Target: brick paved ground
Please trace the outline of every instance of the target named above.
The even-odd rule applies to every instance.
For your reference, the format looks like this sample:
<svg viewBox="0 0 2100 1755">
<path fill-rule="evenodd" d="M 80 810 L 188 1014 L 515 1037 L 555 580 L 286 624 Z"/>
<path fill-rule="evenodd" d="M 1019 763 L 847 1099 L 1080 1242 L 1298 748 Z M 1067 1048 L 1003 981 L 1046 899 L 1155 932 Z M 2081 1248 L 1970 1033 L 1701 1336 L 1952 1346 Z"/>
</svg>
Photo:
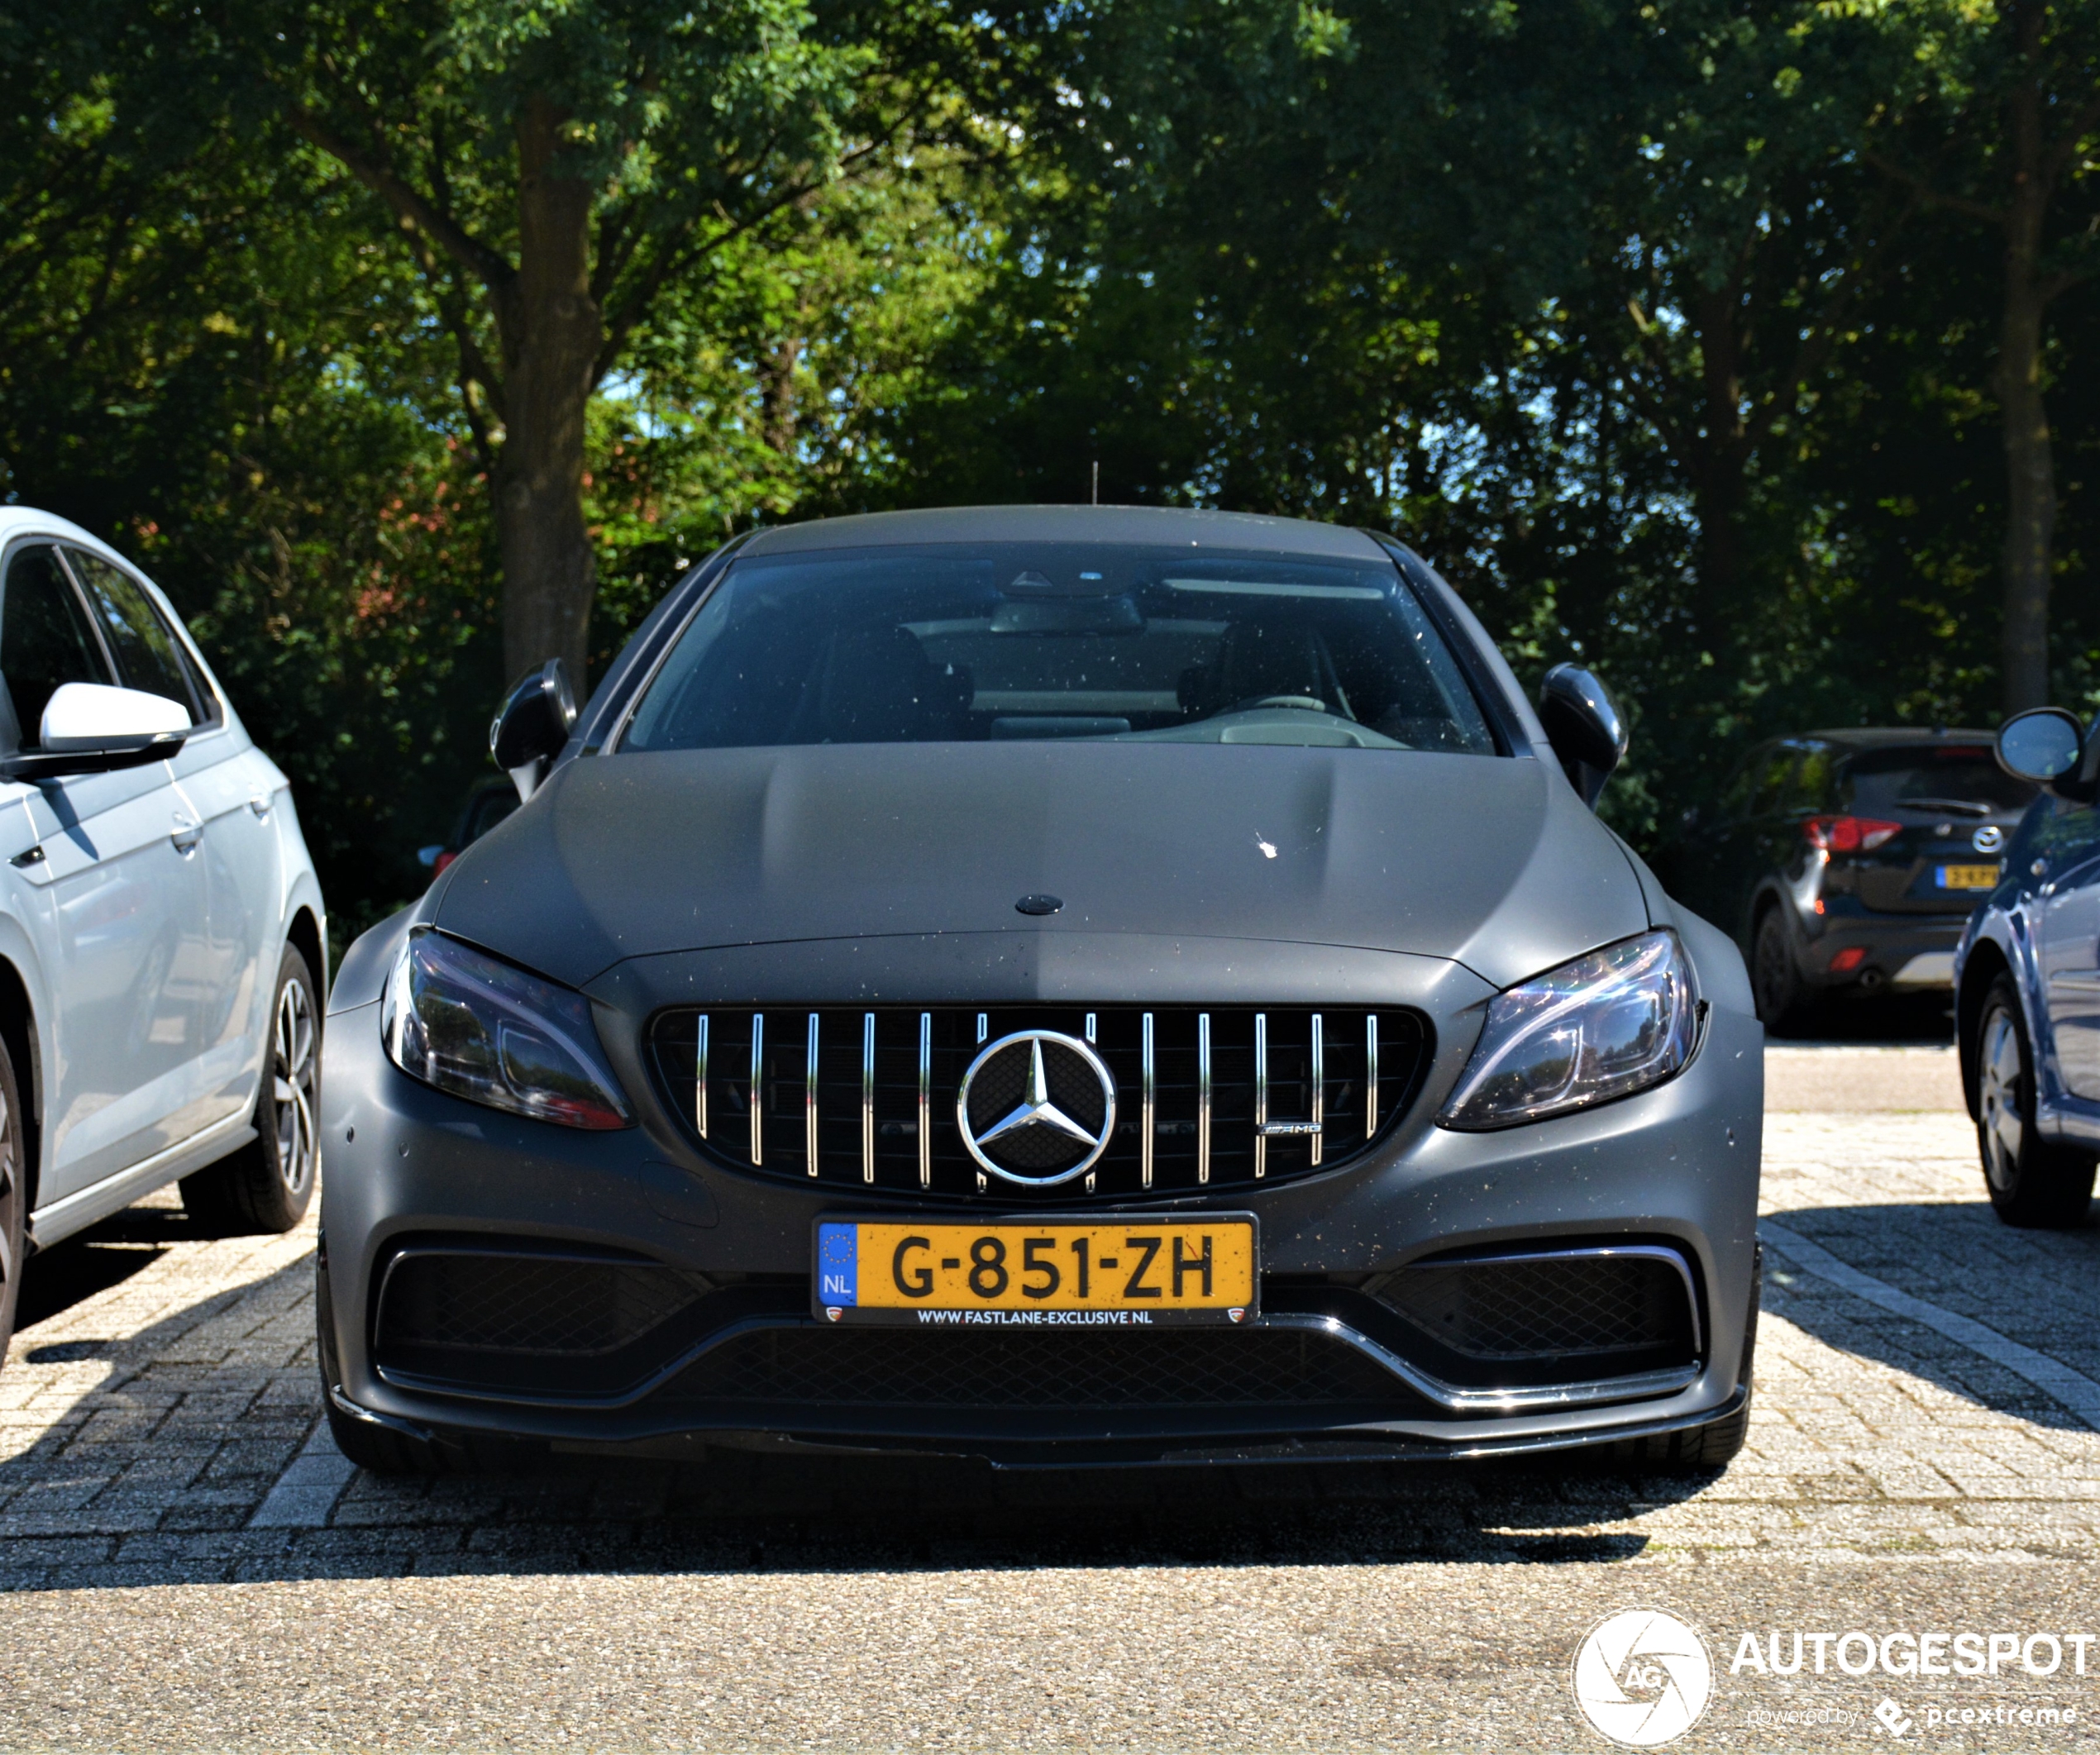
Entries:
<svg viewBox="0 0 2100 1755">
<path fill-rule="evenodd" d="M 1849 1557 L 2100 1558 L 2100 1232 L 2022 1234 L 1998 1226 L 1983 1202 L 1966 1118 L 1931 1112 L 1773 1114 L 1767 1135 L 1768 1280 L 1752 1443 L 1740 1462 L 1711 1483 L 1678 1490 L 1555 1465 L 1485 1471 L 1377 1467 L 1003 1477 L 962 1464 L 760 1460 L 732 1452 L 703 1466 L 575 1465 L 476 1481 L 402 1482 L 358 1476 L 332 1450 L 319 1420 L 313 1358 L 310 1229 L 282 1239 L 197 1238 L 169 1196 L 136 1209 L 39 1263 L 30 1316 L 0 1381 L 0 1588 L 680 1567 L 961 1565 L 1107 1559 L 1553 1557 L 1666 1561 L 1744 1553 L 1806 1560 Z"/>
<path fill-rule="evenodd" d="M 1982 1204 L 1965 1119 L 1949 1109 L 1944 1060 L 1859 1056 L 1787 1069 L 1768 1133 L 1768 1283 L 1751 1447 L 1722 1476 L 1675 1488 L 1557 1464 L 1496 1471 L 1375 1468 L 1012 1476 L 907 1462 L 562 1467 L 475 1481 L 391 1482 L 357 1476 L 320 1435 L 311 1352 L 310 1239 L 199 1238 L 171 1200 L 139 1209 L 38 1265 L 27 1327 L 0 1380 L 1 1750 L 539 1748 L 1215 1750 L 1604 1748 L 1575 1710 L 1568 1664 L 1587 1629 L 1630 1605 L 1668 1609 L 1703 1630 L 1717 1662 L 1712 1702 L 1684 1749 L 1883 1747 L 1873 1713 L 1886 1705 L 1936 1748 L 2065 1748 L 2100 1721 L 2094 1676 L 1761 1676 L 1722 1668 L 1745 1633 L 1772 1629 L 2085 1630 L 2100 1584 L 2100 1229 L 2042 1237 L 2003 1230 Z M 1926 1726 L 1928 1710 L 2076 1710 L 2077 1729 Z"/>
</svg>

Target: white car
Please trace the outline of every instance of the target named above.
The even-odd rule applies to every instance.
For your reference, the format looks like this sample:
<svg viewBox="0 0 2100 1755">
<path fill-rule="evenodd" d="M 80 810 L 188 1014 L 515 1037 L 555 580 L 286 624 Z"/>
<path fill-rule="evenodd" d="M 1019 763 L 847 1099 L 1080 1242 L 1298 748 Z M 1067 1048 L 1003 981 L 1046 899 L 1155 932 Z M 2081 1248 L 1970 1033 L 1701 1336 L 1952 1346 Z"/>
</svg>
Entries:
<svg viewBox="0 0 2100 1755">
<path fill-rule="evenodd" d="M 323 902 L 283 773 L 253 744 L 165 597 L 114 551 L 64 520 L 23 508 L 0 507 L 0 1359 L 12 1335 L 25 1257 L 180 1177 L 186 1208 L 211 1224 L 239 1230 L 283 1231 L 298 1223 L 311 1200 L 319 1163 L 314 1124 L 326 942 Z"/>
</svg>

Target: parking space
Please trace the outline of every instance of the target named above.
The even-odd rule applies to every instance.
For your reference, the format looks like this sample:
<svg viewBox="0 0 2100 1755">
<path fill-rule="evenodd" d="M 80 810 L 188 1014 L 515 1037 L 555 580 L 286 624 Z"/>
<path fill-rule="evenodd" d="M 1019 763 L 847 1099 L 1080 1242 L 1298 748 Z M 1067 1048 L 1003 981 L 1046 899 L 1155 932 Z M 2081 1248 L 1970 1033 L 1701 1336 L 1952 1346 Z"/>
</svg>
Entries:
<svg viewBox="0 0 2100 1755">
<path fill-rule="evenodd" d="M 271 1712 L 294 1712 L 308 1741 L 365 1741 L 347 1713 L 382 1675 L 420 1702 L 401 1723 L 431 1742 L 474 1744 L 500 1724 L 651 1743 L 711 1731 L 758 1744 L 837 1738 L 885 1743 L 1392 1741 L 1410 1675 L 1444 1703 L 1435 1740 L 1473 1741 L 1460 1695 L 1506 1659 L 1501 1714 L 1558 1714 L 1568 1638 L 1623 1600 L 1683 1603 L 1711 1619 L 1827 1604 L 1815 1580 L 1840 1576 L 1845 1597 L 2034 1617 L 2093 1581 L 2100 1557 L 2100 1231 L 2013 1233 L 1983 1202 L 1972 1133 L 1942 1050 L 1775 1049 L 1765 1152 L 1767 1277 L 1751 1445 L 1725 1475 L 1676 1485 L 1555 1462 L 1487 1470 L 1373 1466 L 1040 1475 L 913 1461 L 785 1461 L 726 1452 L 699 1466 L 574 1464 L 505 1478 L 403 1482 L 356 1475 L 328 1446 L 314 1390 L 310 1231 L 267 1240 L 198 1237 L 171 1199 L 141 1207 L 41 1261 L 27 1321 L 0 1384 L 0 1577 L 14 1622 L 64 1664 L 10 1676 L 16 1741 L 124 1742 L 142 1698 L 126 1678 L 141 1639 L 179 1669 L 198 1734 L 268 1743 Z M 1428 1594 L 1440 1605 L 1434 1629 L 1373 1612 Z M 1513 1632 L 1503 1604 L 1534 1604 L 1538 1615 Z"/>
</svg>

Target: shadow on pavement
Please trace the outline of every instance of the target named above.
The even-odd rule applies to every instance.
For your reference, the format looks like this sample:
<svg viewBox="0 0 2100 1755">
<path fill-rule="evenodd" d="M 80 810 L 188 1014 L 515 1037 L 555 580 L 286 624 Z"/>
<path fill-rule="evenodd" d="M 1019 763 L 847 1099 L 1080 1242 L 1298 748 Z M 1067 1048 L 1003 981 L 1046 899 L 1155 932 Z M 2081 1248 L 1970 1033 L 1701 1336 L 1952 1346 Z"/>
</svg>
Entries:
<svg viewBox="0 0 2100 1755">
<path fill-rule="evenodd" d="M 1769 1040 L 1776 1045 L 1842 1044 L 1847 1046 L 1947 1046 L 1954 1041 L 1952 994 L 1937 991 L 1880 995 L 1871 998 L 1849 996 L 1824 999 L 1783 1030 L 1770 1032 Z"/>
<path fill-rule="evenodd" d="M 16 1323 L 17 1335 L 127 1280 L 161 1257 L 171 1243 L 211 1241 L 224 1233 L 192 1218 L 184 1209 L 165 1199 L 132 1206 L 34 1254 L 26 1265 Z"/>
<path fill-rule="evenodd" d="M 1768 1218 L 1859 1271 L 2094 1378 L 2100 1378 L 2100 1224 L 2061 1231 L 2018 1230 L 2000 1223 L 1986 1200 L 1806 1208 L 1771 1214 Z M 1830 1346 L 1920 1377 L 1983 1407 L 2055 1428 L 2087 1432 L 2087 1423 L 2016 1372 L 1926 1326 L 1852 1295 L 1789 1261 L 1782 1245 L 1772 1244 L 1767 1250 L 1764 1306 Z"/>
<path fill-rule="evenodd" d="M 317 1393 L 298 1399 L 280 1346 L 268 1369 L 227 1361 L 227 1338 L 260 1324 L 252 1312 L 274 1309 L 281 1323 L 310 1309 L 311 1260 L 209 1299 L 130 1336 L 27 1343 L 24 1363 L 94 1360 L 103 1367 L 25 1452 L 0 1464 L 0 1590 L 464 1572 L 842 1571 L 1263 1564 L 1361 1566 L 1414 1558 L 1546 1562 L 1625 1559 L 1643 1552 L 1647 1538 L 1608 1525 L 1693 1495 L 1715 1477 L 1614 1475 L 1577 1457 L 1497 1465 L 1366 1462 L 1000 1472 L 971 1460 L 891 1456 L 822 1456 L 709 1447 L 702 1460 L 675 1462 L 533 1454 L 508 1472 L 431 1479 L 351 1475 L 340 1496 L 303 1528 L 253 1526 L 255 1512 L 308 1438 L 320 1413 Z M 97 1422 L 129 1423 L 130 1462 L 117 1469 L 97 1453 Z M 124 1468 L 160 1479 L 157 1495 L 127 1479 Z M 310 1348 L 295 1381 L 312 1383 Z"/>
</svg>

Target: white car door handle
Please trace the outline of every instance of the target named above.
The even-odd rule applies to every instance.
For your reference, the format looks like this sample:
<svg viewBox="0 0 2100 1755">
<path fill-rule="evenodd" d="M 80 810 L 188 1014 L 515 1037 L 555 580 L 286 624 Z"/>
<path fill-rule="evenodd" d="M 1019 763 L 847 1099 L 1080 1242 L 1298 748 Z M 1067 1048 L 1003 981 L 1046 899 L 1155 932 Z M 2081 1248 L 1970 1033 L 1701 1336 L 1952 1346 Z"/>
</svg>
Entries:
<svg viewBox="0 0 2100 1755">
<path fill-rule="evenodd" d="M 202 825 L 193 819 L 179 813 L 174 818 L 170 837 L 176 850 L 181 853 L 187 854 L 194 849 L 201 838 Z"/>
<path fill-rule="evenodd" d="M 274 799 L 267 794 L 258 792 L 251 794 L 248 806 L 257 819 L 267 819 L 274 805 Z"/>
</svg>

